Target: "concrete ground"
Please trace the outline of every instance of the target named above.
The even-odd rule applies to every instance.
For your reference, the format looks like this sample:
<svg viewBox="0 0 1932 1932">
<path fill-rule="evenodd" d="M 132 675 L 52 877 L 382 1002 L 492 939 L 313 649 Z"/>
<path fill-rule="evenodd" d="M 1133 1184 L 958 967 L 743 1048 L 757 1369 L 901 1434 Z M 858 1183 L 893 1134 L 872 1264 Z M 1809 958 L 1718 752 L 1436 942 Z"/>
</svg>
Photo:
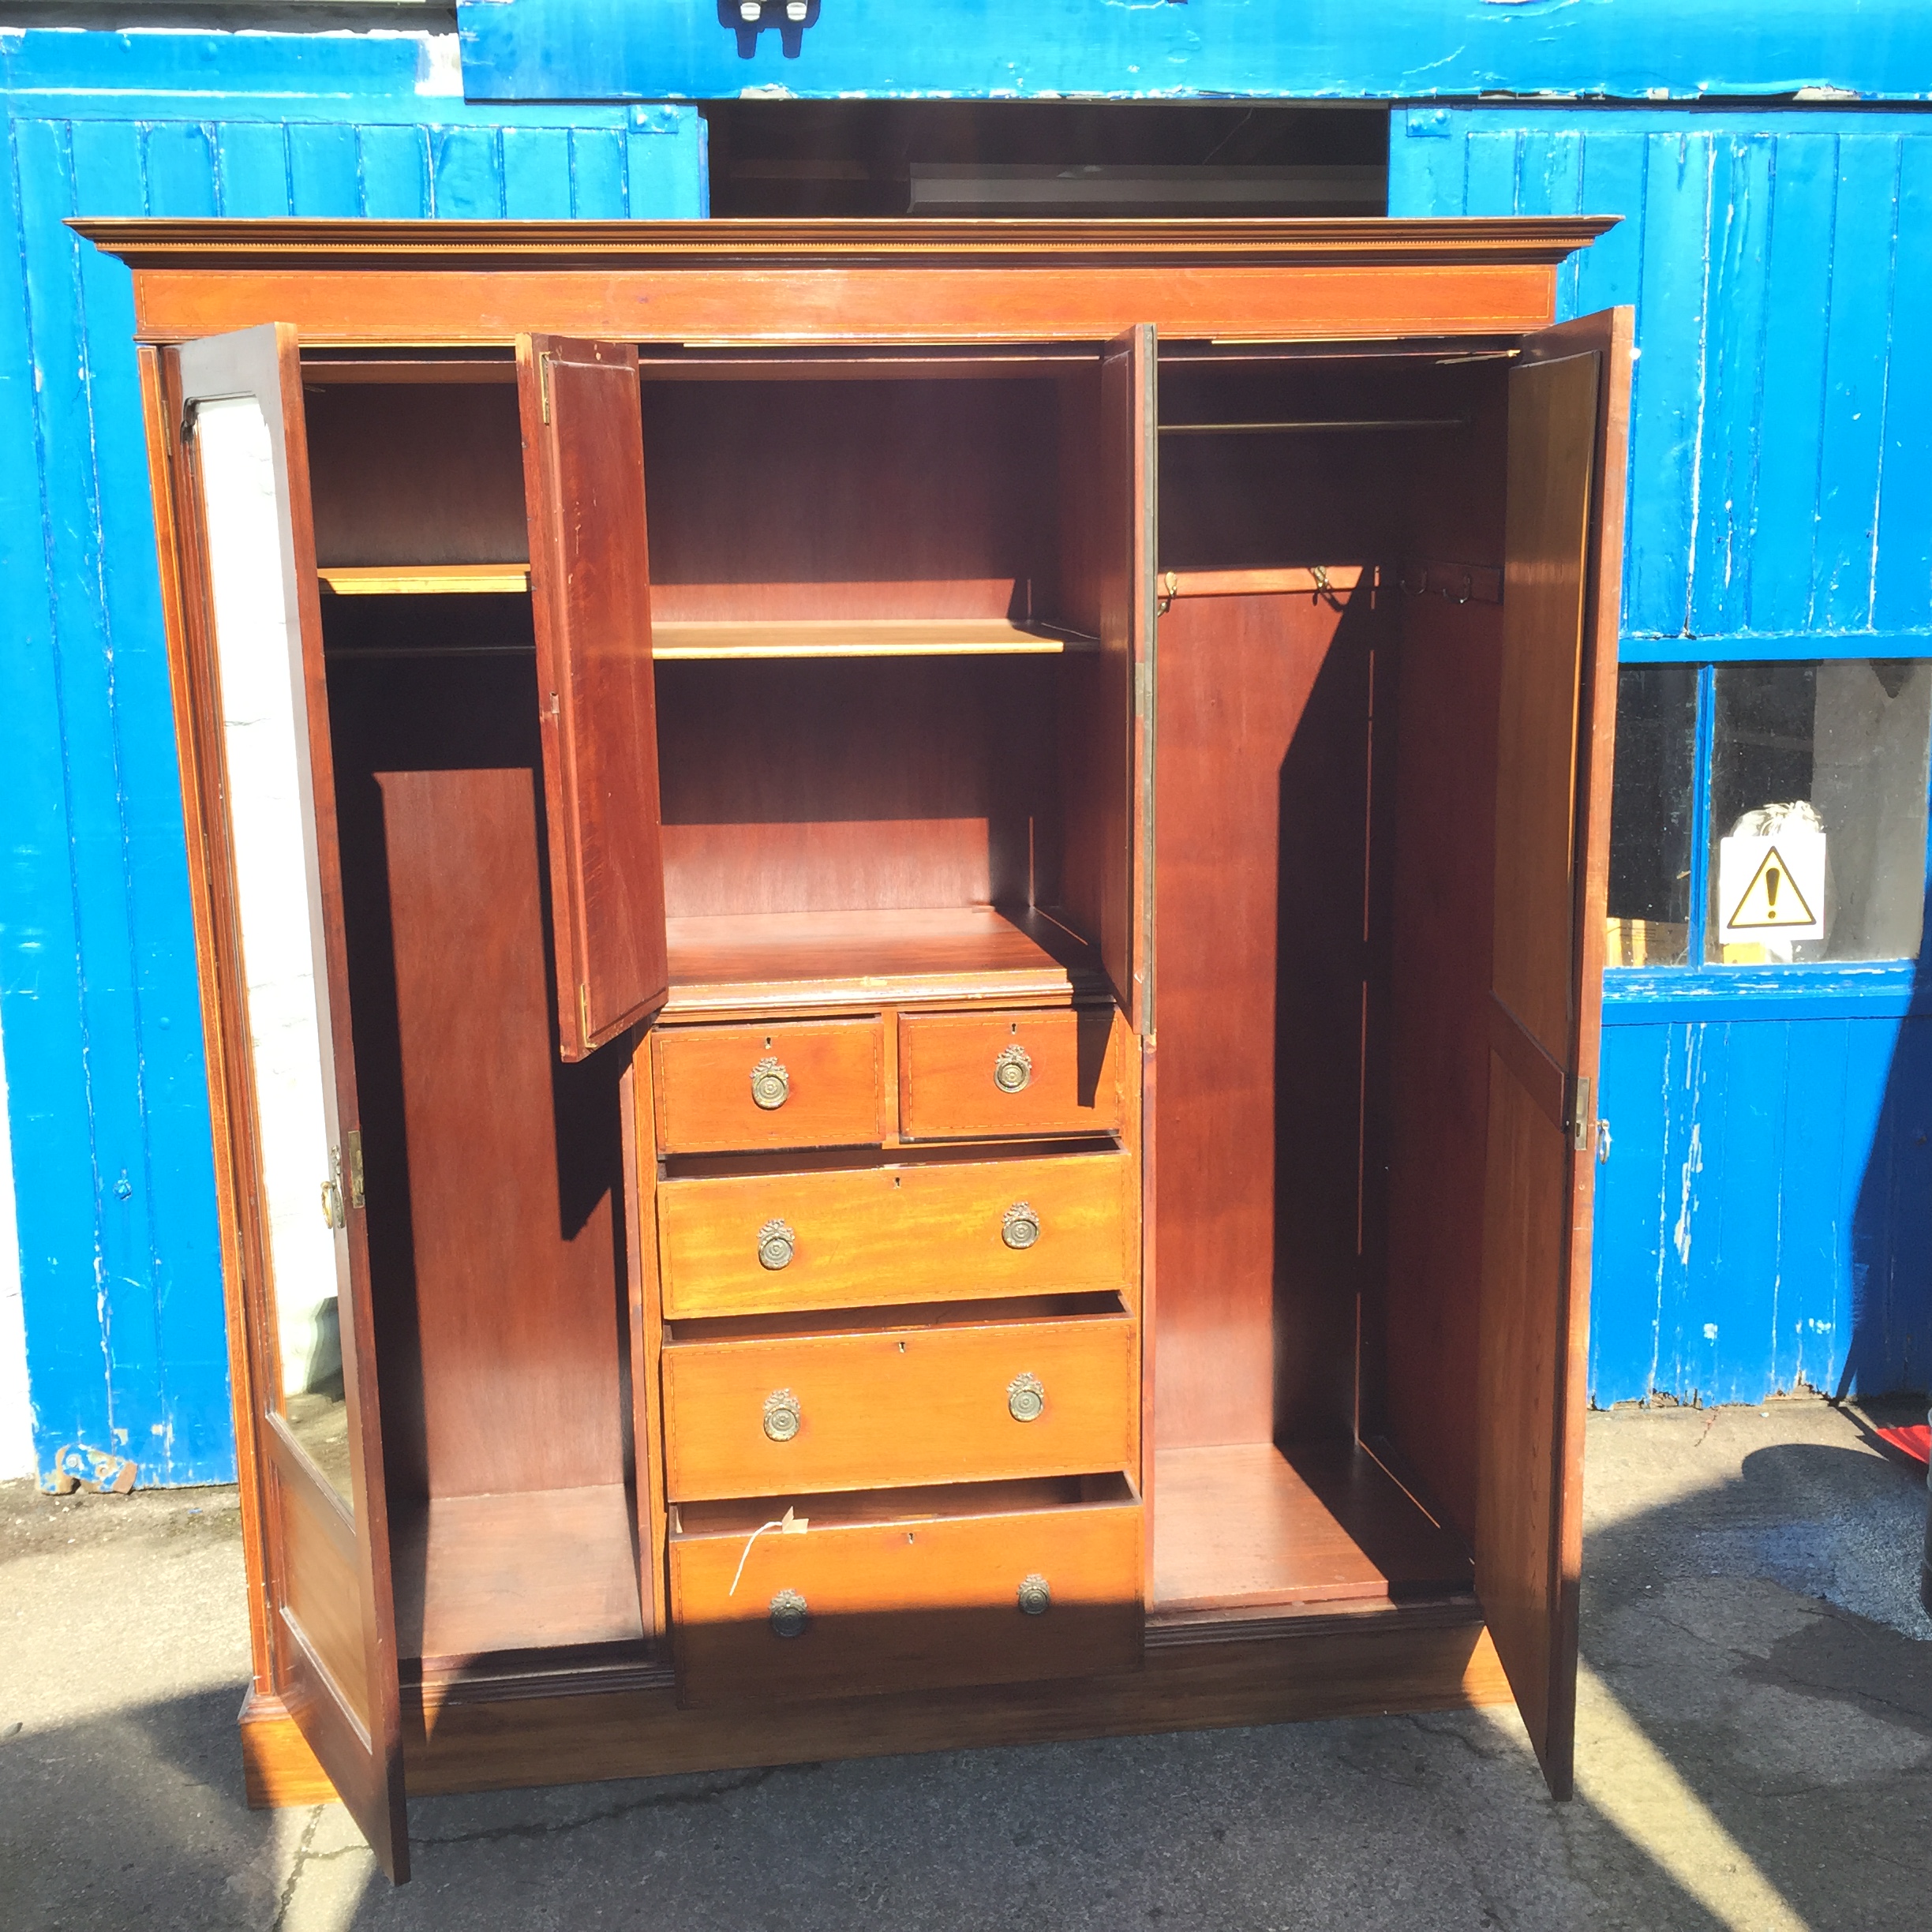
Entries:
<svg viewBox="0 0 1932 1932">
<path fill-rule="evenodd" d="M 1734 1927 L 1736 1932 L 1922 1926 L 1932 1911 L 1932 1628 L 1916 1604 L 1924 1487 L 1874 1448 L 1860 1417 L 1811 1400 L 1760 1410 L 1621 1411 L 1589 1421 L 1578 1799 L 1549 1801 L 1513 1711 L 1350 1722 L 980 1752 L 414 1802 L 410 1812 L 415 1881 L 391 1889 L 337 1807 L 257 1814 L 244 1809 L 234 1724 L 247 1661 L 236 1502 L 222 1490 L 53 1500 L 21 1484 L 0 1488 L 0 1927 L 342 1932 L 343 1928 L 665 1928 L 666 1932 L 1024 1927 L 1042 1932 L 1174 1924 L 1215 1931 Z"/>
</svg>

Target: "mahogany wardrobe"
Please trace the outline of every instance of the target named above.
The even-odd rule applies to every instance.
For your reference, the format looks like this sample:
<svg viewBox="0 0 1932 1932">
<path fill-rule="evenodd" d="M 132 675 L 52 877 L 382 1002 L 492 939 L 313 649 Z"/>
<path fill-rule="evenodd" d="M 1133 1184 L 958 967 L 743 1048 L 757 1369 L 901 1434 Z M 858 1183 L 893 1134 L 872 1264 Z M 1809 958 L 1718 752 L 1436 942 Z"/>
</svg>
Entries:
<svg viewBox="0 0 1932 1932">
<path fill-rule="evenodd" d="M 1606 222 L 1467 221 L 469 223 L 87 221 L 80 233 L 132 266 L 197 925 L 243 1492 L 255 1675 L 240 1720 L 252 1797 L 273 1804 L 339 1792 L 393 1876 L 406 1875 L 409 1793 L 1515 1699 L 1554 1791 L 1571 1784 L 1593 1141 L 1630 335 L 1627 311 L 1552 325 L 1559 265 Z"/>
</svg>

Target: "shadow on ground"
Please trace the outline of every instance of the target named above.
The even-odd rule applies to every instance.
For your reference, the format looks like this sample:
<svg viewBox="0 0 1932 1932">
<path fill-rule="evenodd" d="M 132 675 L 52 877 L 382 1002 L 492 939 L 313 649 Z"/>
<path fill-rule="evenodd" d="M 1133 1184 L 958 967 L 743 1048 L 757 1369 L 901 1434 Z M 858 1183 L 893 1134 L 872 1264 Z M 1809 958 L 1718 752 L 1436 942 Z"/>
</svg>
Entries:
<svg viewBox="0 0 1932 1932">
<path fill-rule="evenodd" d="M 1592 1418 L 1579 1799 L 1551 1803 L 1512 1713 L 1470 1713 L 990 1750 L 414 1802 L 412 1885 L 390 1889 L 337 1807 L 272 1814 L 243 1810 L 233 1726 L 245 1661 L 238 1558 L 231 1542 L 186 1539 L 115 1567 L 183 1608 L 162 1655 L 136 1594 L 71 1586 L 58 1548 L 8 1548 L 0 1574 L 64 1613 L 37 1619 L 26 1695 L 17 1653 L 0 1666 L 0 1687 L 31 1720 L 0 1747 L 0 1839 L 11 1928 L 399 1927 L 889 1928 L 1041 1927 L 1367 1928 L 1884 1927 L 1922 1923 L 1932 1867 L 1932 1642 L 1881 1623 L 1894 1563 L 1915 1593 L 1923 1492 L 1822 1406 Z M 197 1643 L 220 1683 L 136 1702 L 125 1692 L 185 1668 Z M 80 1681 L 98 1709 L 63 1716 L 48 1686 Z"/>
</svg>

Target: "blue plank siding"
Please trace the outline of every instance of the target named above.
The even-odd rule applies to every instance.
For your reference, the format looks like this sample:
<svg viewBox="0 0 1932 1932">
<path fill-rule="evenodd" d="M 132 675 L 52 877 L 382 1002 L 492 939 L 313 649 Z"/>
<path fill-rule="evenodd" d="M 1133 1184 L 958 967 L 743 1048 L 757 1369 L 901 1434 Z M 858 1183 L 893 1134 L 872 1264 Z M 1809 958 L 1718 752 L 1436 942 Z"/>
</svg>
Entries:
<svg viewBox="0 0 1932 1932">
<path fill-rule="evenodd" d="M 1932 377 L 1923 350 L 1932 305 L 1932 123 L 1917 115 L 1818 111 L 1534 109 L 1418 107 L 1397 114 L 1391 136 L 1392 215 L 1579 212 L 1622 215 L 1623 225 L 1562 273 L 1560 313 L 1633 302 L 1637 320 L 1623 637 L 1626 660 L 1694 661 L 1932 655 Z M 1923 1387 L 1932 1373 L 1932 1024 L 1920 961 L 1829 972 L 1728 969 L 1608 974 L 1601 1099 L 1612 1151 L 1599 1170 L 1590 1375 L 1593 1400 L 1753 1401 L 1803 1385 L 1836 1391 Z"/>
<path fill-rule="evenodd" d="M 724 99 L 751 92 L 798 98 L 1171 99 L 1215 97 L 1415 99 L 1505 94 L 1691 100 L 1829 89 L 1872 100 L 1923 99 L 1932 87 L 1932 15 L 1919 0 L 1759 0 L 1748 9 L 1655 0 L 1578 6 L 1564 0 L 1390 0 L 1372 7 L 1339 0 L 1211 0 L 1188 6 L 1147 0 L 829 0 L 803 33 L 772 28 L 740 41 L 735 6 L 639 6 L 635 0 L 459 0 L 465 90 L 473 99 Z"/>
<path fill-rule="evenodd" d="M 234 1473 L 206 1086 L 173 728 L 126 273 L 61 226 L 73 215 L 493 216 L 530 212 L 578 219 L 703 214 L 702 128 L 691 109 L 479 108 L 415 91 L 426 64 L 417 41 L 242 37 L 0 35 L 8 97 L 6 196 L 0 213 L 0 990 L 36 1455 L 45 1481 L 60 1458 L 84 1476 L 131 1458 L 145 1483 L 224 1481 Z M 230 75 L 262 92 L 230 92 Z"/>
</svg>

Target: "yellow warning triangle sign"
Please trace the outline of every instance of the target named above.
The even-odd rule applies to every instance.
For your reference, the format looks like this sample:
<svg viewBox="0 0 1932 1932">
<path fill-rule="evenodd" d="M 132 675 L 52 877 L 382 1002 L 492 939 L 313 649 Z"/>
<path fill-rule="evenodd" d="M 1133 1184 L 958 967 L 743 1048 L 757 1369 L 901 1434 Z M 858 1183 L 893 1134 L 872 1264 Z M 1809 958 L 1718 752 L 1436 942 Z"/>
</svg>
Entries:
<svg viewBox="0 0 1932 1932">
<path fill-rule="evenodd" d="M 1818 918 L 1805 899 L 1776 845 L 1768 849 L 1725 924 L 1726 931 L 1762 930 L 1811 925 Z"/>
</svg>

